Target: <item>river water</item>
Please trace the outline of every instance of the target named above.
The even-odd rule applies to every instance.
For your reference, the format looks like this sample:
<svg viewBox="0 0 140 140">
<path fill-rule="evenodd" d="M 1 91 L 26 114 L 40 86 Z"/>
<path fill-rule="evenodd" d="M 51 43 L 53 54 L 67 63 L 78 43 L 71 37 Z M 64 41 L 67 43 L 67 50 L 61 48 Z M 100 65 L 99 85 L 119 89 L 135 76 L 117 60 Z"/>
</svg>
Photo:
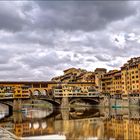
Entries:
<svg viewBox="0 0 140 140">
<path fill-rule="evenodd" d="M 17 138 L 28 140 L 28 139 L 45 140 L 55 139 L 66 140 L 95 140 L 99 139 L 108 140 L 129 139 L 140 140 L 140 113 L 139 109 L 130 109 L 126 108 L 122 109 L 104 108 L 86 108 L 60 109 L 62 110 L 55 109 L 30 106 L 31 107 L 25 107 L 22 112 L 16 112 L 10 113 L 7 106 L 0 104 L 0 139 L 19 139 Z"/>
</svg>

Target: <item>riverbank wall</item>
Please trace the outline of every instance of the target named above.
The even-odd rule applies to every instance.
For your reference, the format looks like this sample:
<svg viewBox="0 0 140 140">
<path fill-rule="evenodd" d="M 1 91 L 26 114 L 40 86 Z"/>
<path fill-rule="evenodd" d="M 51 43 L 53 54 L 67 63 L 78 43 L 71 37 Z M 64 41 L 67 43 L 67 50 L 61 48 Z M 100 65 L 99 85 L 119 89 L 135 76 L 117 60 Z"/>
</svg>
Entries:
<svg viewBox="0 0 140 140">
<path fill-rule="evenodd" d="M 108 96 L 103 97 L 105 98 L 100 99 L 100 103 L 99 104 L 100 106 L 109 107 L 140 107 L 140 98 L 130 97 L 132 98 L 118 98 L 120 99 L 116 98 L 112 98 Z"/>
</svg>

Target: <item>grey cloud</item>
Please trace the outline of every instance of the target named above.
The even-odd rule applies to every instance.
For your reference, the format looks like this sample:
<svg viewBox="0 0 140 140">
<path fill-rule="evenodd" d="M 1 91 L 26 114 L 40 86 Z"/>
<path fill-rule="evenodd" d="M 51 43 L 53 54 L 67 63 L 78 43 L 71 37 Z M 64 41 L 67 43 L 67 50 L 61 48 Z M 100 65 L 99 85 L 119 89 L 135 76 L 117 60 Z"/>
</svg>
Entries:
<svg viewBox="0 0 140 140">
<path fill-rule="evenodd" d="M 64 2 L 64 3 L 56 1 L 51 2 L 47 1 L 42 2 L 38 1 L 34 1 L 16 4 L 16 2 L 9 4 L 2 4 L 5 2 L 0 2 L 0 51 L 1 52 L 0 59 L 0 75 L 1 79 L 12 80 L 48 80 L 54 75 L 59 75 L 62 70 L 67 68 L 74 67 L 86 68 L 92 70 L 97 66 L 109 68 L 119 67 L 127 59 L 134 56 L 139 56 L 139 44 L 136 39 L 132 41 L 127 39 L 130 33 L 140 34 L 138 18 L 140 14 L 139 7 L 129 1 L 117 2 L 96 2 L 90 1 L 86 2 L 72 1 Z M 115 42 L 110 40 L 110 38 L 120 33 L 125 33 L 126 45 L 121 47 L 116 45 Z"/>
<path fill-rule="evenodd" d="M 110 67 L 119 69 L 121 66 L 121 62 L 119 61 L 115 62 L 117 61 L 114 61 L 106 63 L 108 67 L 109 65 Z"/>
<path fill-rule="evenodd" d="M 0 53 L 1 51 L 0 56 L 0 65 L 3 64 L 8 63 L 11 58 L 12 56 L 13 58 L 13 55 L 10 50 L 7 50 L 3 48 L 0 48 Z"/>
<path fill-rule="evenodd" d="M 109 3 L 105 1 L 106 2 L 102 2 L 100 7 L 100 5 L 98 5 L 100 10 L 99 9 L 99 14 L 101 17 L 105 17 L 104 18 L 112 21 L 113 20 L 122 20 L 128 16 L 130 16 L 134 14 L 136 14 L 137 11 L 134 5 L 132 5 L 132 3 L 127 2 L 129 1 L 119 1 L 113 2 L 115 1 L 110 1 Z"/>
<path fill-rule="evenodd" d="M 47 2 L 39 1 L 38 3 L 41 9 L 36 18 L 35 25 L 33 26 L 38 27 L 45 29 L 53 29 L 72 30 L 82 30 L 86 31 L 97 30 L 105 28 L 106 25 L 113 21 L 119 20 L 123 20 L 125 18 L 135 14 L 136 10 L 134 6 L 130 4 L 126 1 L 121 2 L 107 1 L 109 2 L 98 1 L 100 2 L 94 1 L 82 2 L 78 1 L 58 2 L 55 1 L 51 2 Z"/>
<path fill-rule="evenodd" d="M 1 1 L 0 4 L 1 2 L 0 9 L 0 28 L 1 30 L 5 30 L 14 32 L 22 30 L 25 26 L 26 28 L 26 24 L 30 21 L 25 20 L 27 19 L 23 12 L 22 11 L 22 6 L 17 5 L 15 2 L 8 3 L 10 2 L 7 1 Z"/>
<path fill-rule="evenodd" d="M 13 72 L 18 71 L 16 70 L 20 69 L 21 66 L 17 64 L 12 64 L 14 63 L 8 62 L 10 63 L 0 64 L 0 69 L 1 73 L 2 71 L 7 72 L 11 72 L 9 71 Z M 14 66 L 13 67 L 13 65 L 14 65 Z"/>
<path fill-rule="evenodd" d="M 23 56 L 19 59 L 19 61 L 32 68 L 47 67 L 55 68 L 55 67 L 60 65 L 61 64 L 69 63 L 73 65 L 76 65 L 77 64 L 77 60 L 76 62 L 72 60 L 70 55 L 63 56 L 62 58 L 59 58 L 58 54 L 54 52 L 48 52 L 50 53 L 46 53 L 45 55 L 39 57 L 37 54 L 30 54 Z"/>
<path fill-rule="evenodd" d="M 111 61 L 112 59 L 112 57 L 107 55 L 101 54 L 99 55 L 95 55 L 96 58 L 100 61 Z"/>
</svg>

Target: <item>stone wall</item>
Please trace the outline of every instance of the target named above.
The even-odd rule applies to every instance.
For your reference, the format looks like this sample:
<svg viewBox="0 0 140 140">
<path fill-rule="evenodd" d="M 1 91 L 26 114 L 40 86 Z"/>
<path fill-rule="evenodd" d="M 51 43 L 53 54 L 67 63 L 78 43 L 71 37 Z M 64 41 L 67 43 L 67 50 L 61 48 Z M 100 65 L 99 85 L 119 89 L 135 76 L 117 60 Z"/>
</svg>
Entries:
<svg viewBox="0 0 140 140">
<path fill-rule="evenodd" d="M 136 98 L 130 98 L 129 105 L 132 106 L 139 106 L 140 99 Z"/>
<path fill-rule="evenodd" d="M 128 99 L 119 99 L 111 98 L 108 96 L 106 96 L 100 100 L 100 104 L 98 105 L 107 107 L 111 106 L 109 107 L 115 106 L 128 107 L 132 106 L 130 107 L 136 106 L 136 107 L 140 106 L 140 99 L 139 98 L 135 98 L 133 97 L 132 99 L 132 97 Z"/>
<path fill-rule="evenodd" d="M 110 105 L 110 97 L 106 96 L 104 98 L 100 99 L 100 101 L 99 105 L 102 106 L 109 107 Z"/>
</svg>

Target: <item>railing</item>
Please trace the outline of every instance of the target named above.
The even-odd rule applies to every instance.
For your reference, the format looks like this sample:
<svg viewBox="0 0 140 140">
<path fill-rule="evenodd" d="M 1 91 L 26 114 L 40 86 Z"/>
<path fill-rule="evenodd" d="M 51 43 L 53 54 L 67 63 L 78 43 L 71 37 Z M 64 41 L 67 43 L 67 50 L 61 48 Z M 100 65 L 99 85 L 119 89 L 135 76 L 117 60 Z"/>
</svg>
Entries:
<svg viewBox="0 0 140 140">
<path fill-rule="evenodd" d="M 58 93 L 54 93 L 54 97 L 99 97 L 99 93 L 98 92 L 96 93 L 60 93 L 56 92 Z"/>
<path fill-rule="evenodd" d="M 10 93 L 4 93 L 6 94 L 1 94 L 0 97 L 0 99 L 9 99 L 22 98 L 22 99 L 25 98 L 30 98 L 30 94 L 29 93 L 17 94 L 12 93 L 8 94 Z"/>
</svg>

